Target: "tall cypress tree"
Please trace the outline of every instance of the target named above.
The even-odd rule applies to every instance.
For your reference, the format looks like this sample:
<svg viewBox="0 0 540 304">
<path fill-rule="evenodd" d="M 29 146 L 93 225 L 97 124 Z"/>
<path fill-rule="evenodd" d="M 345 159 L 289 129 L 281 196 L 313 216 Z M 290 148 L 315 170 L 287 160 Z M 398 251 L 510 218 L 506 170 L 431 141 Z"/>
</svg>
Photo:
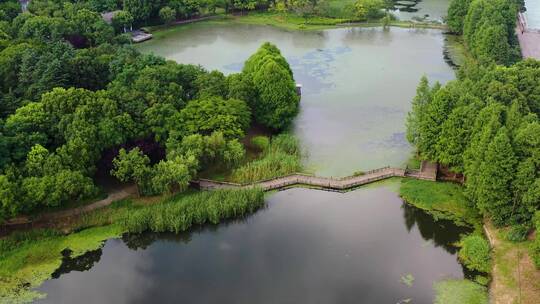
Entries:
<svg viewBox="0 0 540 304">
<path fill-rule="evenodd" d="M 480 167 L 478 189 L 477 207 L 486 215 L 490 215 L 496 225 L 506 224 L 512 213 L 512 209 L 513 205 L 512 200 L 511 184 L 515 174 L 515 168 L 517 161 L 506 128 L 502 127 L 488 146 L 484 161 Z"/>
<path fill-rule="evenodd" d="M 426 76 L 423 76 L 418 86 L 416 91 L 416 95 L 413 99 L 411 109 L 408 113 L 406 121 L 406 138 L 411 144 L 416 145 L 418 142 L 420 134 L 419 125 L 423 118 L 423 114 L 425 111 L 427 104 L 429 104 L 432 98 L 428 80 Z"/>
</svg>

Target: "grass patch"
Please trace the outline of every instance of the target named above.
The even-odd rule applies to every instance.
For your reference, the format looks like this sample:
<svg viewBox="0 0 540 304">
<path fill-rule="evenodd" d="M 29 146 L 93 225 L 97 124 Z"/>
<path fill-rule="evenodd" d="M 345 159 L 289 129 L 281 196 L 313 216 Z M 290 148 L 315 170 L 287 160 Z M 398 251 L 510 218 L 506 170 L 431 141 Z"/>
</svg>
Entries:
<svg viewBox="0 0 540 304">
<path fill-rule="evenodd" d="M 239 183 L 245 183 L 263 180 L 298 172 L 303 168 L 301 163 L 302 155 L 300 145 L 298 139 L 292 135 L 288 134 L 281 134 L 276 136 L 269 141 L 262 140 L 262 136 L 254 137 L 253 139 L 262 151 L 260 158 L 245 164 L 233 170 L 230 180 Z"/>
<path fill-rule="evenodd" d="M 222 220 L 240 217 L 257 209 L 264 205 L 264 192 L 259 189 L 249 189 L 247 190 L 224 190 L 208 192 L 189 192 L 162 199 L 157 203 L 149 204 L 128 200 L 116 202 L 110 206 L 85 215 L 72 225 L 71 229 L 78 232 L 65 235 L 53 230 L 38 230 L 22 233 L 16 233 L 0 241 L 0 293 L 3 303 L 27 303 L 45 296 L 33 290 L 51 277 L 52 273 L 61 266 L 62 252 L 68 248 L 71 252 L 71 257 L 77 257 L 88 251 L 100 248 L 105 240 L 121 236 L 124 232 L 161 231 L 169 231 L 178 232 L 187 230 L 193 225 L 206 223 L 217 224 Z"/>
<path fill-rule="evenodd" d="M 435 283 L 434 287 L 436 294 L 434 304 L 488 304 L 488 297 L 487 290 L 485 287 L 468 280 L 455 280 L 446 280 Z"/>
<path fill-rule="evenodd" d="M 454 183 L 429 181 L 412 179 L 403 179 L 400 188 L 400 195 L 404 200 L 418 208 L 424 210 L 430 214 L 436 219 L 447 219 L 452 221 L 461 226 L 472 226 L 477 230 L 481 231 L 482 227 L 481 217 L 473 206 L 465 197 L 462 190 L 462 187 Z"/>
</svg>

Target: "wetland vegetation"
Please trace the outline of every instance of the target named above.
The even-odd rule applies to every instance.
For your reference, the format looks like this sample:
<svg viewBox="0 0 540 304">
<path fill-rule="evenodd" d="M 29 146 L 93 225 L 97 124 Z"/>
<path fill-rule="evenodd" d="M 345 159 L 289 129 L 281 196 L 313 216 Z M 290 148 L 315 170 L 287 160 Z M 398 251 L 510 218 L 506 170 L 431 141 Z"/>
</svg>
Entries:
<svg viewBox="0 0 540 304">
<path fill-rule="evenodd" d="M 524 3 L 512 0 L 393 1 L 363 0 L 122 1 L 33 1 L 21 15 L 18 0 L 0 3 L 0 220 L 84 204 L 118 181 L 137 185 L 139 197 L 116 202 L 110 206 L 39 229 L 14 233 L 0 240 L 0 300 L 10 302 L 71 303 L 172 301 L 180 289 L 185 301 L 250 303 L 301 302 L 338 302 L 487 303 L 489 282 L 492 298 L 528 302 L 537 297 L 540 238 L 529 233 L 540 226 L 539 98 L 540 62 L 532 60 L 521 61 L 514 33 L 515 16 Z M 259 189 L 198 192 L 189 187 L 189 181 L 200 176 L 238 182 L 250 182 L 304 170 L 323 175 L 342 176 L 387 165 L 405 166 L 411 153 L 410 168 L 417 168 L 421 159 L 437 162 L 460 183 L 396 179 L 344 194 L 322 192 L 311 189 L 292 189 L 266 195 Z M 154 40 L 132 47 L 126 29 L 144 26 L 153 31 Z M 177 24 L 207 16 L 220 16 L 197 24 Z M 118 9 L 108 24 L 99 14 Z M 449 38 L 443 34 L 444 20 L 455 35 Z M 523 283 L 515 264 L 533 282 Z M 303 84 L 301 103 L 294 84 Z M 416 91 L 414 84 L 424 75 Z"/>
</svg>

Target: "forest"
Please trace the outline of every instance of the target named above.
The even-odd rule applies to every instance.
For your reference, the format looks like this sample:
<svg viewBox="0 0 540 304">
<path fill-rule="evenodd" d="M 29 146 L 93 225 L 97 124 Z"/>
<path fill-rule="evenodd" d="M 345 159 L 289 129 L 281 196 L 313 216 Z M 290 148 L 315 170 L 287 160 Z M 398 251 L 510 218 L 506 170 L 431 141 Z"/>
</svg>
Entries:
<svg viewBox="0 0 540 304">
<path fill-rule="evenodd" d="M 288 63 L 274 45 L 266 43 L 248 59 L 243 70 L 239 73 L 226 76 L 217 71 L 208 71 L 199 66 L 179 64 L 156 56 L 139 54 L 122 33 L 122 29 L 106 23 L 98 12 L 92 9 L 98 5 L 117 1 L 82 1 L 73 3 L 57 1 L 33 1 L 27 13 L 14 13 L 17 0 L 0 4 L 0 36 L 4 37 L 0 45 L 0 220 L 52 207 L 60 207 L 71 201 L 80 201 L 96 197 L 99 192 L 95 179 L 96 174 L 111 174 L 121 181 L 136 183 L 140 195 L 155 195 L 185 189 L 197 173 L 216 164 L 232 167 L 245 158 L 245 147 L 240 141 L 253 123 L 278 133 L 286 128 L 298 112 L 299 97 L 296 93 L 294 78 Z"/>
<path fill-rule="evenodd" d="M 498 226 L 511 226 L 511 238 L 522 241 L 533 227 L 540 205 L 540 93 L 540 62 L 532 59 L 519 60 L 519 47 L 514 31 L 516 13 L 521 7 L 519 2 L 503 0 L 475 0 L 471 1 L 453 0 L 449 8 L 448 22 L 450 29 L 456 33 L 461 34 L 472 59 L 458 70 L 457 79 L 444 85 L 437 83 L 430 85 L 425 77 L 420 82 L 407 119 L 407 139 L 416 147 L 420 158 L 438 162 L 458 176 L 462 176 L 467 198 L 484 216 Z M 536 260 L 540 251 L 537 240 Z"/>
</svg>

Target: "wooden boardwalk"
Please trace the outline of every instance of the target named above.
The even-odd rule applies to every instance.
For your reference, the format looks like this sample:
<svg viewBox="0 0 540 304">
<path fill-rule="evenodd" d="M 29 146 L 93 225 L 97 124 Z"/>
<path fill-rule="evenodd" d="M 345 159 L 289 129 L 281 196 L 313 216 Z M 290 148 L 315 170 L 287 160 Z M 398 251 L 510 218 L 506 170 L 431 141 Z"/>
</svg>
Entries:
<svg viewBox="0 0 540 304">
<path fill-rule="evenodd" d="M 313 187 L 324 190 L 342 192 L 356 188 L 360 186 L 379 181 L 393 177 L 408 177 L 435 181 L 437 177 L 437 165 L 423 161 L 420 170 L 414 170 L 386 167 L 370 171 L 362 175 L 339 178 L 319 177 L 301 173 L 297 173 L 275 178 L 252 183 L 242 184 L 216 181 L 205 179 L 194 180 L 190 183 L 202 190 L 228 189 L 241 188 L 260 187 L 265 191 L 278 190 L 296 186 L 305 187 Z M 67 210 L 46 213 L 34 218 L 23 216 L 11 219 L 0 225 L 0 235 L 8 233 L 14 229 L 23 228 L 31 228 L 36 224 L 44 224 L 57 222 L 61 219 L 77 216 L 108 206 L 115 201 L 127 198 L 135 194 L 135 186 L 129 186 L 109 194 L 107 198 L 100 200 L 88 205 Z"/>
<path fill-rule="evenodd" d="M 370 171 L 358 176 L 351 176 L 342 178 L 320 177 L 312 175 L 297 173 L 271 179 L 250 183 L 243 184 L 217 181 L 205 179 L 200 179 L 193 182 L 199 189 L 204 190 L 242 188 L 260 187 L 265 191 L 277 190 L 295 186 L 306 187 L 314 187 L 322 190 L 335 191 L 345 191 L 353 189 L 363 185 L 386 179 L 393 177 L 409 177 L 419 179 L 436 181 L 437 172 L 437 165 L 425 162 L 423 162 L 420 170 L 411 170 L 396 168 L 386 167 Z"/>
</svg>

